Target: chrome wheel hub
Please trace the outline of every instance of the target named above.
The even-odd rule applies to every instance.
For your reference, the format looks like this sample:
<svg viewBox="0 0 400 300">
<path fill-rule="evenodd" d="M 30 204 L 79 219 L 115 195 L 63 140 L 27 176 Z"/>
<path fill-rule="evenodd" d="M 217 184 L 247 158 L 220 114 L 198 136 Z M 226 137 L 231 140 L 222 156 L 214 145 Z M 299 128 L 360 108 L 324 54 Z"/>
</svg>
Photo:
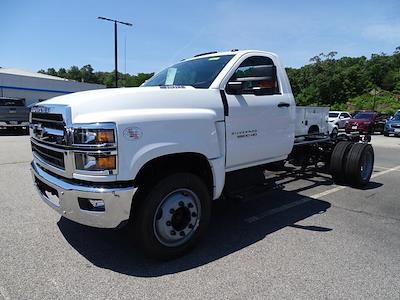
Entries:
<svg viewBox="0 0 400 300">
<path fill-rule="evenodd" d="M 363 156 L 362 158 L 361 167 L 361 176 L 363 180 L 367 180 L 371 173 L 372 173 L 373 165 L 373 158 L 371 153 L 370 152 L 366 152 Z"/>
<path fill-rule="evenodd" d="M 189 240 L 196 230 L 199 224 L 201 209 L 200 202 L 196 194 L 187 189 L 179 189 L 170 193 L 163 199 L 158 207 L 154 218 L 153 225 L 154 233 L 159 242 L 167 246 L 178 246 Z"/>
</svg>

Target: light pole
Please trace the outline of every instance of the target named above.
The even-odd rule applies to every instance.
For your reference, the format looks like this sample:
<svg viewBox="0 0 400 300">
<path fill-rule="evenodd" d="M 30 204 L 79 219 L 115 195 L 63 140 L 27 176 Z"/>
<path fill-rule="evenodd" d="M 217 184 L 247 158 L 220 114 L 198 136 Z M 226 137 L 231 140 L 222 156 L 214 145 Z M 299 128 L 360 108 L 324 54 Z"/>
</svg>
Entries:
<svg viewBox="0 0 400 300">
<path fill-rule="evenodd" d="M 118 67 L 117 48 L 117 23 L 124 24 L 122 25 L 132 26 L 132 24 L 130 23 L 124 22 L 117 20 L 107 18 L 103 17 L 98 17 L 98 19 L 107 21 L 114 22 L 114 41 L 115 59 L 115 87 L 118 87 Z"/>
</svg>

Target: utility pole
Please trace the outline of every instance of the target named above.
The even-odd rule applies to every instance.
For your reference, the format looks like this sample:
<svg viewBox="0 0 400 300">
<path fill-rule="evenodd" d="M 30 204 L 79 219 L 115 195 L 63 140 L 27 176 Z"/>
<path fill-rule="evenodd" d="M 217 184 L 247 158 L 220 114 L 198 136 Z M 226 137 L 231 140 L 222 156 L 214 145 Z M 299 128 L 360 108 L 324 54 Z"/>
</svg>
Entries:
<svg viewBox="0 0 400 300">
<path fill-rule="evenodd" d="M 98 19 L 113 22 L 114 24 L 114 42 L 115 60 L 115 86 L 117 89 L 118 85 L 118 60 L 117 55 L 118 51 L 117 46 L 117 24 L 119 23 L 128 26 L 134 26 L 130 23 L 124 22 L 117 20 L 107 18 L 103 17 L 98 17 Z"/>
</svg>

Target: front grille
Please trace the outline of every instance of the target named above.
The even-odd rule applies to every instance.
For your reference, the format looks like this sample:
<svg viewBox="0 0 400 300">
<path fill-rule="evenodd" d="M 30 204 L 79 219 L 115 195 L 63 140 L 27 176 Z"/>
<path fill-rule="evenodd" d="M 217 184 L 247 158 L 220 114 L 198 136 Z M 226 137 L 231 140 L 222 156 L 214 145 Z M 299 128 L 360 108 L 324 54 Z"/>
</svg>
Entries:
<svg viewBox="0 0 400 300">
<path fill-rule="evenodd" d="M 32 115 L 32 119 L 40 119 L 44 120 L 59 121 L 63 122 L 63 118 L 62 114 L 57 114 L 41 113 L 33 112 Z"/>
<path fill-rule="evenodd" d="M 31 125 L 33 136 L 36 139 L 49 144 L 66 145 L 65 132 L 65 124 L 62 114 L 43 113 L 33 112 L 31 116 Z"/>
<path fill-rule="evenodd" d="M 49 128 L 53 129 L 64 130 L 64 126 L 65 126 L 62 114 L 37 113 L 33 112 L 32 114 L 31 121 L 32 124 L 40 124 L 41 126 L 42 127 Z"/>
<path fill-rule="evenodd" d="M 58 168 L 65 169 L 64 156 L 65 155 L 61 152 L 55 151 L 38 145 L 32 142 L 31 141 L 32 152 L 37 156 L 43 161 L 53 166 Z"/>
</svg>

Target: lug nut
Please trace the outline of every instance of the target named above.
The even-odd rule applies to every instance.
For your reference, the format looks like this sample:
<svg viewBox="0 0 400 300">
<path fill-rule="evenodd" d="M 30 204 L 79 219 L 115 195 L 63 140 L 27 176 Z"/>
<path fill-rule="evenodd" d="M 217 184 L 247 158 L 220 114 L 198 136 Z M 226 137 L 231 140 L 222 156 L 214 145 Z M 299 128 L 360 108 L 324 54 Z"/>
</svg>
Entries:
<svg viewBox="0 0 400 300">
<path fill-rule="evenodd" d="M 189 229 L 193 229 L 195 227 L 191 224 L 189 224 L 188 227 Z"/>
<path fill-rule="evenodd" d="M 172 235 L 176 235 L 176 232 L 173 230 L 171 230 L 170 234 Z"/>
<path fill-rule="evenodd" d="M 193 208 L 194 207 L 192 203 L 189 203 L 188 206 L 189 208 Z"/>
<path fill-rule="evenodd" d="M 171 222 L 169 221 L 167 221 L 166 224 L 167 226 L 171 226 Z"/>
<path fill-rule="evenodd" d="M 197 215 L 194 211 L 191 215 L 193 217 L 197 217 Z"/>
<path fill-rule="evenodd" d="M 183 231 L 181 231 L 180 234 L 180 236 L 185 236 L 185 232 Z"/>
<path fill-rule="evenodd" d="M 179 206 L 183 207 L 184 205 L 183 201 L 180 201 L 179 204 Z"/>
<path fill-rule="evenodd" d="M 169 212 L 171 213 L 169 214 L 174 214 L 175 210 L 171 208 Z"/>
</svg>

